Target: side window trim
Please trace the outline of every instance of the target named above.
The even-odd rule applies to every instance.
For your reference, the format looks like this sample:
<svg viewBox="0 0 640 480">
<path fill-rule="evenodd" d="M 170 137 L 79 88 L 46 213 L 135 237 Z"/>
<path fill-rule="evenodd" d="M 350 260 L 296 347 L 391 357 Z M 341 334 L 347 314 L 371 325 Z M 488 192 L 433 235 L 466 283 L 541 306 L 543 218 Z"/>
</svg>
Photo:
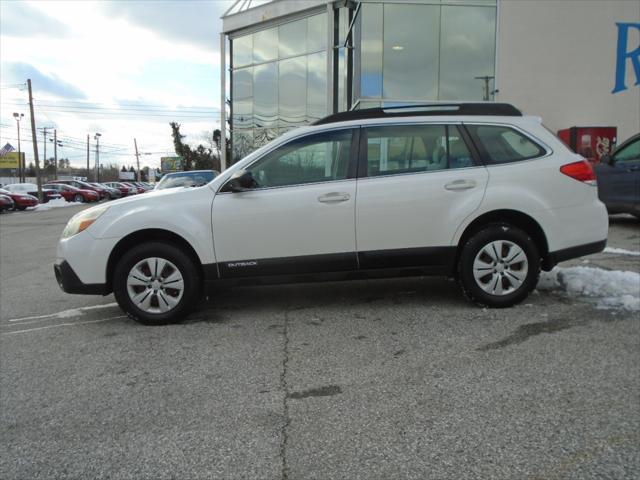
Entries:
<svg viewBox="0 0 640 480">
<path fill-rule="evenodd" d="M 417 172 L 407 172 L 391 174 L 380 176 L 368 176 L 368 129 L 377 127 L 396 126 L 444 126 L 447 140 L 446 145 L 448 162 L 449 160 L 449 145 L 450 127 L 456 127 L 472 157 L 473 166 L 464 168 L 474 168 L 483 166 L 484 164 L 482 157 L 472 141 L 462 122 L 426 122 L 422 123 L 410 122 L 412 123 L 392 124 L 385 123 L 361 126 L 357 172 L 357 179 L 385 177 L 392 177 L 402 175 L 412 175 L 429 173 L 442 170 L 428 170 Z"/>
</svg>

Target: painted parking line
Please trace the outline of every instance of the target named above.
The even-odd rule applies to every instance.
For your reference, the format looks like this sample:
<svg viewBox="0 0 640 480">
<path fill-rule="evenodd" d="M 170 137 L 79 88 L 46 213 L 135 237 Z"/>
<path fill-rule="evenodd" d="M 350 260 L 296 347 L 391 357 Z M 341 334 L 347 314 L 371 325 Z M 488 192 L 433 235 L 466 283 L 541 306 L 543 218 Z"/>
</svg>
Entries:
<svg viewBox="0 0 640 480">
<path fill-rule="evenodd" d="M 36 316 L 32 316 L 9 319 L 8 322 L 20 322 L 30 320 L 55 319 L 61 319 L 82 316 L 84 312 L 98 309 L 116 307 L 118 303 L 114 303 L 92 306 L 76 308 L 77 309 L 70 309 L 50 314 L 40 315 Z"/>
<path fill-rule="evenodd" d="M 37 331 L 42 330 L 62 327 L 82 325 L 88 324 L 99 323 L 119 319 L 126 318 L 126 315 L 120 315 L 122 316 L 108 317 L 110 318 L 89 321 L 65 323 L 32 328 L 1 333 L 2 336 L 12 335 Z"/>
</svg>

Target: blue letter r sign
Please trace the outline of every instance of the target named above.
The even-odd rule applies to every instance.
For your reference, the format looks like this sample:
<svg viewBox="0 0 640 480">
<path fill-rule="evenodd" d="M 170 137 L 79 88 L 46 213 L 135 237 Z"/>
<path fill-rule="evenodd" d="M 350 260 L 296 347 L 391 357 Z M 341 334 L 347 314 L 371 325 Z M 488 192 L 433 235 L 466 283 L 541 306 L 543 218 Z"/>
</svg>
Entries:
<svg viewBox="0 0 640 480">
<path fill-rule="evenodd" d="M 617 50 L 616 61 L 615 86 L 611 93 L 617 93 L 626 90 L 625 80 L 627 60 L 630 59 L 634 69 L 636 80 L 635 85 L 640 85 L 640 45 L 632 51 L 628 51 L 627 48 L 629 34 L 629 30 L 633 28 L 640 32 L 640 23 L 616 23 L 618 30 Z"/>
</svg>

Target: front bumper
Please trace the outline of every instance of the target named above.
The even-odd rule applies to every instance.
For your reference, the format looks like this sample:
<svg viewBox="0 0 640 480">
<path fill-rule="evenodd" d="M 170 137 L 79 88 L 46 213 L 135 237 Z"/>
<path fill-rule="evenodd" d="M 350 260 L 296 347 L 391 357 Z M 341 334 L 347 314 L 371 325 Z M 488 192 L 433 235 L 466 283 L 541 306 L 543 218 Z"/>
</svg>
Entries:
<svg viewBox="0 0 640 480">
<path fill-rule="evenodd" d="M 67 261 L 64 260 L 59 263 L 54 264 L 54 273 L 59 286 L 64 292 L 74 294 L 108 295 L 110 292 L 106 284 L 86 284 L 82 282 Z"/>
</svg>

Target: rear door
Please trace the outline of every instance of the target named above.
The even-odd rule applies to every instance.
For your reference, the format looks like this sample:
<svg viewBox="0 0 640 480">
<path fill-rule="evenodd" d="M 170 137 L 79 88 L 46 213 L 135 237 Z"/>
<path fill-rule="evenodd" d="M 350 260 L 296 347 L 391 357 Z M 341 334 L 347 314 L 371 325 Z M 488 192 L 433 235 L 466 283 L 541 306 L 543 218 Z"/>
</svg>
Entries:
<svg viewBox="0 0 640 480">
<path fill-rule="evenodd" d="M 408 124 L 362 128 L 361 157 L 358 174 L 356 213 L 356 234 L 359 264 L 362 269 L 413 266 L 451 267 L 455 254 L 455 246 L 450 245 L 456 229 L 480 204 L 487 184 L 488 176 L 486 169 L 478 164 L 458 124 Z"/>
</svg>

